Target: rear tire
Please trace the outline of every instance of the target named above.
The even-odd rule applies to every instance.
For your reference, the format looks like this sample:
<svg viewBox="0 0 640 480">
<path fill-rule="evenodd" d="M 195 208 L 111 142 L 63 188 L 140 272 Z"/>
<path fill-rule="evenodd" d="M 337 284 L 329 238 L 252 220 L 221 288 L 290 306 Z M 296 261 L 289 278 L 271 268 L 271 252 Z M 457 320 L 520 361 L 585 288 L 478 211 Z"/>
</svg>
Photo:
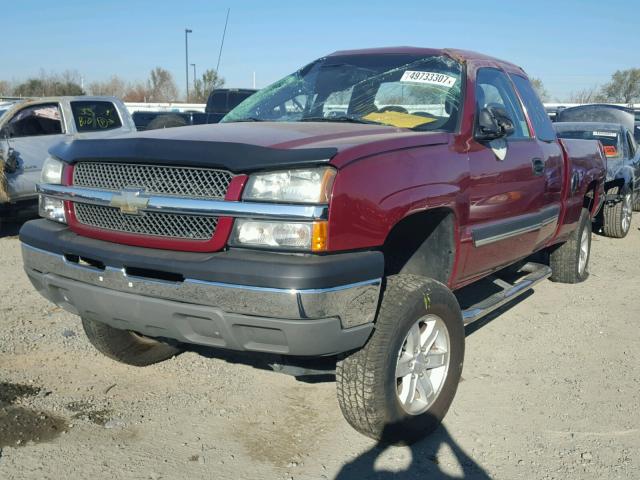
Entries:
<svg viewBox="0 0 640 480">
<path fill-rule="evenodd" d="M 573 284 L 581 282 L 587 279 L 589 274 L 589 263 L 591 247 L 592 223 L 588 209 L 582 209 L 578 227 L 574 231 L 566 242 L 561 245 L 556 247 L 550 252 L 549 261 L 552 272 L 551 280 L 557 282 Z"/>
<path fill-rule="evenodd" d="M 621 201 L 613 205 L 605 205 L 603 211 L 603 231 L 606 236 L 614 238 L 625 238 L 630 229 L 632 213 L 633 209 L 632 204 L 632 195 L 630 192 L 626 194 Z"/>
<path fill-rule="evenodd" d="M 438 427 L 453 401 L 461 375 L 464 355 L 465 335 L 461 310 L 452 292 L 444 285 L 434 280 L 413 275 L 400 274 L 388 277 L 375 330 L 365 346 L 339 360 L 336 371 L 337 397 L 344 417 L 357 431 L 376 440 L 388 443 L 410 444 L 426 436 Z"/>
<path fill-rule="evenodd" d="M 161 362 L 181 353 L 180 349 L 151 338 L 142 336 L 130 331 L 117 329 L 106 324 L 82 317 L 82 325 L 89 340 L 96 349 L 106 356 L 119 362 L 134 366 L 146 366 Z"/>
</svg>

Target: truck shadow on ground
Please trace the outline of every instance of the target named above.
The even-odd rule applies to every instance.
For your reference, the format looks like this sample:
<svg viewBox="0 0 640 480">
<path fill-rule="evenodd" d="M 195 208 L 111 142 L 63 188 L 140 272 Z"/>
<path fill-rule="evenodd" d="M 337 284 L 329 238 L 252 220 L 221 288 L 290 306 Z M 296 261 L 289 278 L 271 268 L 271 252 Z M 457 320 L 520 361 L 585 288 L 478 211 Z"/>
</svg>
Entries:
<svg viewBox="0 0 640 480">
<path fill-rule="evenodd" d="M 477 480 L 487 480 L 491 479 L 484 469 L 469 456 L 451 436 L 445 426 L 441 425 L 427 438 L 410 446 L 412 461 L 407 469 L 399 471 L 392 471 L 376 470 L 375 464 L 390 446 L 383 443 L 378 443 L 352 461 L 344 465 L 334 480 L 385 480 L 389 479 L 416 480 L 458 479 Z M 448 448 L 455 463 L 444 470 L 442 463 L 444 459 L 438 455 L 442 448 Z M 447 473 L 452 470 L 456 473 Z M 451 458 L 447 456 L 447 462 Z"/>
</svg>

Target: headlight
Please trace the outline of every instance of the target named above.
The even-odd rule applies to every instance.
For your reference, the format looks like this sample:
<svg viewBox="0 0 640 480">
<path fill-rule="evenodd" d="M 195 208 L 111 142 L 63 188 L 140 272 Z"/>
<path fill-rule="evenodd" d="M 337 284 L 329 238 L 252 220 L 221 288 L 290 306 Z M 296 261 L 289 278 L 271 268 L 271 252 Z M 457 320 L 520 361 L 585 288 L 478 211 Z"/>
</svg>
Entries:
<svg viewBox="0 0 640 480">
<path fill-rule="evenodd" d="M 42 168 L 41 177 L 41 183 L 48 184 L 54 184 L 58 185 L 62 183 L 62 178 L 64 166 L 64 163 L 52 157 L 48 157 L 45 161 Z"/>
<path fill-rule="evenodd" d="M 298 203 L 328 203 L 336 171 L 331 167 L 289 170 L 276 172 L 255 174 L 250 176 L 243 195 L 243 200 L 253 200 Z"/>
<path fill-rule="evenodd" d="M 319 252 L 327 249 L 327 222 L 298 223 L 275 221 L 258 221 L 243 219 L 236 219 L 231 240 L 231 245 L 264 248 L 276 248 Z"/>
<path fill-rule="evenodd" d="M 41 217 L 62 223 L 67 223 L 63 201 L 42 195 L 39 195 L 39 214 Z"/>
</svg>

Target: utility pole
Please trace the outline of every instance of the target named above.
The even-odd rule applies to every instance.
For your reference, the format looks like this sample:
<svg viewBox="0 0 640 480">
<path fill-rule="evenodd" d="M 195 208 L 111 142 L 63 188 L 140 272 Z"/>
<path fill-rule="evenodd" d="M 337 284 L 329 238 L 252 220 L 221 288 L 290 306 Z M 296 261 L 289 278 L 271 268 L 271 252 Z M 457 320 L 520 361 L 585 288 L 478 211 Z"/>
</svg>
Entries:
<svg viewBox="0 0 640 480">
<path fill-rule="evenodd" d="M 189 64 L 193 67 L 193 86 L 194 94 L 196 91 L 196 65 L 195 63 L 191 63 L 193 64 Z"/>
<path fill-rule="evenodd" d="M 188 103 L 189 99 L 189 70 L 188 49 L 188 34 L 193 32 L 191 31 L 193 30 L 185 28 L 185 56 L 186 78 L 186 100 Z"/>
</svg>

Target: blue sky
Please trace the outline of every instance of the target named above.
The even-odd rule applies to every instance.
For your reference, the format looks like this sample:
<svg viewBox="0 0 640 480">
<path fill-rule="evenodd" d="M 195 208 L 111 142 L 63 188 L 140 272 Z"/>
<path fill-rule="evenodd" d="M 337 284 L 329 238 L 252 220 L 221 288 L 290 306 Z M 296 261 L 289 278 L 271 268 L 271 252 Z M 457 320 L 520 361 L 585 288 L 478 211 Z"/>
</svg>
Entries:
<svg viewBox="0 0 640 480">
<path fill-rule="evenodd" d="M 258 87 L 263 87 L 319 56 L 340 49 L 404 45 L 471 49 L 506 59 L 520 65 L 532 76 L 541 78 L 552 96 L 563 98 L 573 91 L 604 83 L 615 70 L 640 67 L 640 2 L 636 0 L 565 0 L 525 2 L 484 0 L 308 1 L 199 0 L 157 1 L 113 0 L 98 2 L 70 0 L 2 0 L 0 4 L 0 23 L 4 40 L 0 46 L 1 62 L 0 79 L 20 81 L 41 71 L 60 72 L 68 69 L 80 71 L 86 83 L 107 78 L 114 73 L 130 81 L 145 80 L 155 65 L 170 69 L 181 89 L 185 86 L 184 29 L 190 27 L 190 63 L 196 63 L 198 72 L 216 65 L 227 6 L 232 8 L 220 69 L 229 86 L 250 88 L 254 71 Z"/>
</svg>

